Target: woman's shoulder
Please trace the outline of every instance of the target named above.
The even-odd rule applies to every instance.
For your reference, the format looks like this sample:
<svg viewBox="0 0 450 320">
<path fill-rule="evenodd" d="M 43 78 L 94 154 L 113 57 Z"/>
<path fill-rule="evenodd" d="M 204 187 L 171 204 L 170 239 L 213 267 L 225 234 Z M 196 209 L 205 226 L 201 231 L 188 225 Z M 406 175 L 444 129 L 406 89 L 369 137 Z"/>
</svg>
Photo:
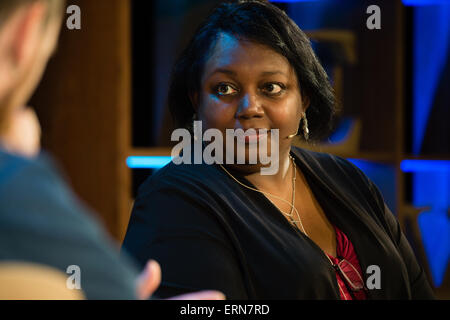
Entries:
<svg viewBox="0 0 450 320">
<path fill-rule="evenodd" d="M 373 181 L 359 168 L 349 160 L 339 156 L 327 153 L 312 151 L 295 147 L 293 150 L 294 153 L 316 177 L 322 178 L 322 180 L 338 192 L 344 194 L 348 197 L 352 197 L 356 200 L 357 198 L 362 203 L 368 201 L 376 212 L 385 212 L 384 199 L 379 189 Z"/>
<path fill-rule="evenodd" d="M 297 147 L 293 147 L 292 150 L 294 154 L 301 161 L 312 170 L 317 173 L 321 173 L 334 179 L 340 178 L 339 181 L 351 180 L 353 183 L 357 181 L 367 185 L 372 183 L 368 177 L 357 166 L 347 159 L 340 156 L 328 153 L 313 151 Z"/>
<path fill-rule="evenodd" d="M 359 197 L 374 200 L 373 205 L 382 209 L 384 200 L 378 188 L 364 172 L 349 160 L 339 156 L 327 153 L 308 150 L 296 147 L 291 150 L 301 162 L 311 175 L 316 177 L 323 181 L 334 189 L 339 189 L 339 192 L 343 192 L 354 197 Z"/>
<path fill-rule="evenodd" d="M 151 192 L 166 191 L 170 190 L 174 191 L 195 192 L 203 192 L 211 188 L 214 188 L 214 182 L 217 182 L 219 177 L 219 173 L 216 167 L 217 166 L 204 164 L 175 164 L 172 162 L 155 172 L 145 180 L 139 188 L 138 194 L 142 196 Z"/>
</svg>

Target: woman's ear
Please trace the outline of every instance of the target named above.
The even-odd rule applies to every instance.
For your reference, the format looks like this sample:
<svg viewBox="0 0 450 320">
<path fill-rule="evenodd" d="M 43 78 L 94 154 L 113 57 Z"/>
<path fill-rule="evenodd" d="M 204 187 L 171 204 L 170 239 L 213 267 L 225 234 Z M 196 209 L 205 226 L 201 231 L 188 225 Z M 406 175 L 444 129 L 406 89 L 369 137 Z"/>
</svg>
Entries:
<svg viewBox="0 0 450 320">
<path fill-rule="evenodd" d="M 307 113 L 306 112 L 307 110 L 310 105 L 310 100 L 308 96 L 307 95 L 303 95 L 302 98 L 302 102 L 303 112 Z"/>
<path fill-rule="evenodd" d="M 196 113 L 198 110 L 198 93 L 196 92 L 192 92 L 190 93 L 189 94 L 189 98 L 193 107 Z"/>
</svg>

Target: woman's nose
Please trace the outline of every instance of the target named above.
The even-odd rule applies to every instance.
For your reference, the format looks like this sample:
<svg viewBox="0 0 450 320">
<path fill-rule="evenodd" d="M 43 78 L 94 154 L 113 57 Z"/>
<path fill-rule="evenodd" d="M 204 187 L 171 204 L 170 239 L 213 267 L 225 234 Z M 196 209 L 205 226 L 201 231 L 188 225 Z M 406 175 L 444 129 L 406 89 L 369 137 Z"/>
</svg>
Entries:
<svg viewBox="0 0 450 320">
<path fill-rule="evenodd" d="M 260 102 L 258 98 L 255 94 L 250 94 L 250 93 L 243 96 L 239 103 L 236 115 L 236 119 L 237 118 L 247 119 L 255 117 L 259 118 L 263 116 L 264 112 Z"/>
</svg>

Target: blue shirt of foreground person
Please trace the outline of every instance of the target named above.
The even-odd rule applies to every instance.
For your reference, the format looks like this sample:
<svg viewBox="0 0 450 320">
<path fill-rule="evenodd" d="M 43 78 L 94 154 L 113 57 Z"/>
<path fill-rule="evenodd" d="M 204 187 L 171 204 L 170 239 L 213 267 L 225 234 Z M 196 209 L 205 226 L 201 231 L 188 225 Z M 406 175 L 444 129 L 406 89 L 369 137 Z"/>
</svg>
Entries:
<svg viewBox="0 0 450 320">
<path fill-rule="evenodd" d="M 0 221 L 0 262 L 17 262 L 34 263 L 52 267 L 65 273 L 69 266 L 75 265 L 80 268 L 80 277 L 81 287 L 87 299 L 146 299 L 156 290 L 160 283 L 161 273 L 159 265 L 154 261 L 149 262 L 139 277 L 132 262 L 126 257 L 120 258 L 112 240 L 79 202 L 62 179 L 49 157 L 43 153 L 39 154 L 40 127 L 34 112 L 28 108 L 22 108 L 38 84 L 48 60 L 55 48 L 60 28 L 64 4 L 64 0 L 1 0 L 0 5 Z M 223 295 L 215 291 L 205 291 L 176 297 L 174 299 L 223 299 Z"/>
</svg>

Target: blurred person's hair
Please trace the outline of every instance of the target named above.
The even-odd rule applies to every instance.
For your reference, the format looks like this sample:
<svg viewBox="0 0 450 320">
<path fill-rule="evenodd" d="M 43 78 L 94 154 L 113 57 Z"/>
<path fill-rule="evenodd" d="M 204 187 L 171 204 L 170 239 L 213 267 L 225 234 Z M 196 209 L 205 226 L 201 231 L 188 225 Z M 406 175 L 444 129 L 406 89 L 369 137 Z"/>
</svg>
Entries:
<svg viewBox="0 0 450 320">
<path fill-rule="evenodd" d="M 332 128 L 336 113 L 337 104 L 335 98 L 334 93 L 326 73 L 312 50 L 309 39 L 305 34 L 286 13 L 274 5 L 262 0 L 240 0 L 238 1 L 228 1 L 221 4 L 215 9 L 197 29 L 189 44 L 178 59 L 172 72 L 170 87 L 168 95 L 168 104 L 176 127 L 184 127 L 189 129 L 195 111 L 190 98 L 193 93 L 199 93 L 201 89 L 201 79 L 205 64 L 211 55 L 220 33 L 227 33 L 239 39 L 250 40 L 256 43 L 265 45 L 286 58 L 294 69 L 297 76 L 303 101 L 309 100 L 310 104 L 306 111 L 310 132 L 310 140 L 317 141 L 327 138 Z"/>
<path fill-rule="evenodd" d="M 14 11 L 24 5 L 39 1 L 47 4 L 48 8 L 47 13 L 47 17 L 45 23 L 49 21 L 54 17 L 61 17 L 63 13 L 64 3 L 65 5 L 65 0 L 0 0 L 0 29 L 4 23 Z"/>
</svg>

